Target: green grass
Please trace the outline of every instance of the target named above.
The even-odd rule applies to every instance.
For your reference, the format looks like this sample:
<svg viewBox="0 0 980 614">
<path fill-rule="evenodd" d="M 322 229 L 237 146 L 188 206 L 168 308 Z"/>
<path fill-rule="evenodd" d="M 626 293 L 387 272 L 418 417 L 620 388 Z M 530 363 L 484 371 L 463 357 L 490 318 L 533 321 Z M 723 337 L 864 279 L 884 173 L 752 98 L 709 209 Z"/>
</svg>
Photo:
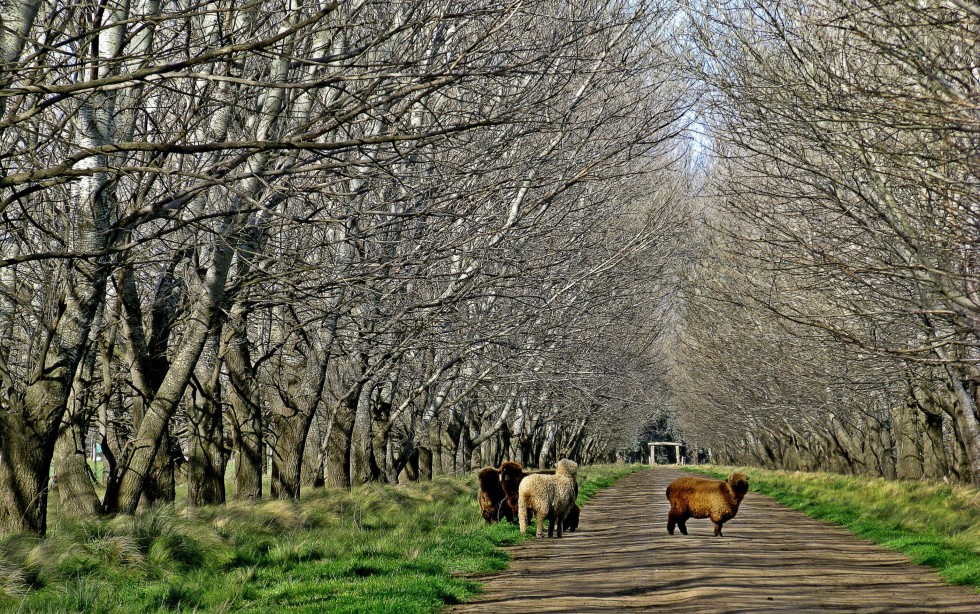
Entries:
<svg viewBox="0 0 980 614">
<path fill-rule="evenodd" d="M 749 475 L 751 490 L 767 495 L 814 518 L 825 520 L 845 527 L 857 535 L 890 549 L 906 554 L 916 563 L 936 568 L 943 579 L 950 584 L 971 586 L 980 592 L 980 492 L 973 488 L 923 481 L 900 481 L 822 473 L 783 472 L 742 467 L 738 468 L 710 466 L 695 469 L 722 478 L 737 468 Z"/>
<path fill-rule="evenodd" d="M 478 575 L 505 569 L 509 556 L 499 547 L 520 542 L 517 526 L 505 523 L 487 526 L 478 512 L 475 474 L 455 478 L 445 477 L 425 483 L 396 486 L 373 484 L 346 491 L 329 489 L 310 493 L 299 503 L 290 501 L 232 502 L 225 506 L 190 508 L 182 504 L 156 507 L 146 514 L 78 522 L 51 515 L 49 535 L 44 539 L 22 534 L 0 538 L 0 611 L 41 612 L 270 612 L 430 612 L 470 598 L 479 593 Z M 599 489 L 641 466 L 584 466 L 580 473 L 580 505 Z"/>
</svg>

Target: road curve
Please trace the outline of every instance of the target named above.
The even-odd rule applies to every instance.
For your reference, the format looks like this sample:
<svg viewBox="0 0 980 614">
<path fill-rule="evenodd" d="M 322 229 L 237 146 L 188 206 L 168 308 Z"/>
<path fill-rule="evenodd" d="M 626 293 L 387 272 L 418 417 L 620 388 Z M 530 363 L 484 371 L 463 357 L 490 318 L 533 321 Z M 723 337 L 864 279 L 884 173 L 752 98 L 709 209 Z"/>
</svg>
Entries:
<svg viewBox="0 0 980 614">
<path fill-rule="evenodd" d="M 879 612 L 980 612 L 980 596 L 968 588 L 945 586 L 933 570 L 912 564 L 905 556 L 876 546 L 826 522 L 813 520 L 762 495 L 749 492 L 736 518 L 725 524 L 725 537 L 714 538 L 710 520 L 688 520 L 689 536 L 667 535 L 665 489 L 670 480 L 688 474 L 672 468 L 659 468 L 632 474 L 595 496 L 582 511 L 580 530 L 561 539 L 537 539 L 509 549 L 513 558 L 507 571 L 483 578 L 486 591 L 473 602 L 453 607 L 450 612 L 603 612 L 668 610 L 672 612 L 795 612 L 818 611 Z"/>
</svg>

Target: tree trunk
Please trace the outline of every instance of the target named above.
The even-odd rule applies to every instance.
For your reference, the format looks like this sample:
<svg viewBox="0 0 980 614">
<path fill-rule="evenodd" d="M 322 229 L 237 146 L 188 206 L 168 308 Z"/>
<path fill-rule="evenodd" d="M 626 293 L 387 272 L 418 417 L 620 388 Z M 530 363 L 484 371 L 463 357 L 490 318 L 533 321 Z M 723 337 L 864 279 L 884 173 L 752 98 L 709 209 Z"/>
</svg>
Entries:
<svg viewBox="0 0 980 614">
<path fill-rule="evenodd" d="M 954 402 L 952 409 L 952 415 L 958 442 L 961 447 L 963 458 L 959 470 L 962 480 L 971 482 L 975 487 L 980 487 L 980 423 L 977 416 L 977 410 L 974 394 L 969 388 L 969 384 L 960 379 L 958 371 L 948 362 L 945 366 L 949 377 L 949 384 L 953 394 Z M 940 358 L 945 358 L 944 354 L 940 352 Z"/>
<path fill-rule="evenodd" d="M 55 474 L 57 478 L 57 489 L 61 506 L 61 513 L 66 516 L 81 519 L 94 517 L 99 514 L 100 503 L 94 487 L 93 477 L 87 463 L 87 452 L 85 444 L 85 435 L 87 425 L 78 420 L 70 418 L 55 446 L 54 459 Z"/>
<path fill-rule="evenodd" d="M 51 437 L 38 440 L 37 433 L 54 429 L 35 429 L 29 420 L 11 420 L 7 417 L 0 440 L 0 515 L 0 535 L 18 532 L 32 532 L 42 536 L 46 531 L 46 516 L 49 474 L 55 438 Z M 4 413 L 0 411 L 0 420 L 4 420 Z"/>
<path fill-rule="evenodd" d="M 481 416 L 474 420 L 469 421 L 468 429 L 471 451 L 469 459 L 469 470 L 477 470 L 484 466 L 483 445 L 478 445 L 475 443 L 480 436 L 480 429 L 483 421 Z"/>
<path fill-rule="evenodd" d="M 952 363 L 944 350 L 936 348 L 936 355 L 943 361 L 948 378 L 948 384 L 952 392 L 954 400 L 952 411 L 952 416 L 958 441 L 962 448 L 965 458 L 960 470 L 962 480 L 969 481 L 976 487 L 980 487 L 980 418 L 977 413 L 976 397 L 973 382 L 964 381 L 958 368 Z"/>
<path fill-rule="evenodd" d="M 323 419 L 319 412 L 315 412 L 307 436 L 307 442 L 304 448 L 304 458 L 302 464 L 302 472 L 301 479 L 303 487 L 320 488 L 324 487 L 323 472 L 324 454 L 325 450 L 324 446 L 326 435 L 323 431 Z"/>
<path fill-rule="evenodd" d="M 207 273 L 203 289 L 194 306 L 178 350 L 140 425 L 135 438 L 127 447 L 119 466 L 118 487 L 107 489 L 107 497 L 103 504 L 104 512 L 134 513 L 145 488 L 155 458 L 167 433 L 170 420 L 182 397 L 207 339 L 223 298 L 225 285 L 230 267 L 232 252 L 228 237 L 219 237 L 216 241 L 214 260 Z"/>
<path fill-rule="evenodd" d="M 193 506 L 223 504 L 226 499 L 224 476 L 227 460 L 224 444 L 222 417 L 219 402 L 220 397 L 219 370 L 214 363 L 208 382 L 201 382 L 192 390 L 191 399 L 187 412 L 188 444 L 187 477 L 188 503 Z"/>
<path fill-rule="evenodd" d="M 958 481 L 964 482 L 968 481 L 970 476 L 968 456 L 956 421 L 951 421 L 953 437 L 949 469 L 950 473 Z"/>
<path fill-rule="evenodd" d="M 555 459 L 553 459 L 552 451 L 557 433 L 558 428 L 554 418 L 547 422 L 545 429 L 545 434 L 540 453 L 538 457 L 538 468 L 550 467 Z"/>
<path fill-rule="evenodd" d="M 410 482 L 416 482 L 420 480 L 420 448 L 415 448 L 413 452 L 406 460 L 404 468 L 404 475 L 406 480 Z"/>
<path fill-rule="evenodd" d="M 389 435 L 379 435 L 374 438 L 374 448 L 377 454 L 379 447 L 383 455 L 384 460 L 380 467 L 380 475 L 379 479 L 383 482 L 393 484 L 398 483 L 398 477 L 405 465 L 405 460 L 409 457 L 405 450 L 396 458 L 395 453 L 395 443 Z"/>
<path fill-rule="evenodd" d="M 527 417 L 528 409 L 526 396 L 516 401 L 517 410 L 511 434 L 509 457 L 523 466 L 528 465 L 528 458 L 526 457 L 527 443 L 529 425 Z"/>
<path fill-rule="evenodd" d="M 372 382 L 367 382 L 362 386 L 356 402 L 356 406 L 350 444 L 350 478 L 353 486 L 369 483 L 372 479 L 371 460 L 372 451 L 371 414 L 372 397 L 374 393 L 374 387 Z"/>
<path fill-rule="evenodd" d="M 94 483 L 94 477 L 87 463 L 87 451 L 85 437 L 89 429 L 93 400 L 100 395 L 93 393 L 94 387 L 93 377 L 96 354 L 95 347 L 90 349 L 80 367 L 78 379 L 74 382 L 63 424 L 61 433 L 56 442 L 53 460 L 62 515 L 81 519 L 90 518 L 98 514 L 99 502 Z"/>
<path fill-rule="evenodd" d="M 266 387 L 270 396 L 272 439 L 272 480 L 270 490 L 272 496 L 280 499 L 299 498 L 302 485 L 302 466 L 308 434 L 322 397 L 329 363 L 329 350 L 334 340 L 338 316 L 334 316 L 324 333 L 318 331 L 302 337 L 305 349 L 279 358 L 279 374 L 277 381 Z M 297 324 L 292 313 L 287 310 L 279 322 Z M 289 337 L 279 332 L 280 337 L 284 340 Z"/>
<path fill-rule="evenodd" d="M 469 411 L 464 413 L 457 438 L 457 449 L 455 457 L 455 467 L 454 472 L 457 474 L 471 469 L 470 465 L 472 461 L 473 451 L 472 439 L 470 436 Z"/>
<path fill-rule="evenodd" d="M 949 470 L 945 445 L 943 435 L 943 417 L 941 412 L 923 412 L 925 438 L 923 442 L 923 455 L 924 477 L 932 479 L 941 479 L 948 475 Z"/>
<path fill-rule="evenodd" d="M 440 444 L 439 475 L 451 475 L 455 473 L 458 447 L 459 428 L 455 425 L 455 420 L 450 420 L 447 428 L 440 430 Z"/>
<path fill-rule="evenodd" d="M 34 404 L 35 393 L 23 394 L 13 389 L 4 390 L 8 404 L 0 409 L 0 535 L 24 531 L 43 535 L 46 531 L 46 510 L 48 490 L 48 478 L 55 442 L 71 380 L 80 356 L 81 344 L 86 336 L 77 334 L 88 330 L 85 315 L 94 316 L 95 310 L 86 315 L 84 300 L 83 309 L 69 316 L 84 327 L 63 346 L 68 352 L 60 353 L 56 342 L 51 356 L 59 360 L 49 364 L 42 355 L 45 376 L 57 376 L 46 384 L 54 395 L 49 404 Z M 4 27 L 0 29 L 0 58 L 5 66 L 16 67 L 40 6 L 38 0 L 24 0 L 5 4 L 0 19 Z M 3 333 L 12 330 L 15 308 L 10 298 L 14 296 L 13 287 L 14 268 L 4 270 L 4 287 L 0 293 L 0 302 Z M 0 75 L 0 86 L 6 87 L 13 80 L 15 71 L 9 70 Z M 0 116 L 6 112 L 7 97 L 0 97 Z M 7 386 L 12 385 L 4 376 L 1 381 Z M 8 256 L 6 248 L 0 256 Z M 16 248 L 16 244 L 10 241 L 10 246 Z"/>
<path fill-rule="evenodd" d="M 919 413 L 911 402 L 895 406 L 892 410 L 892 422 L 894 430 L 897 456 L 896 468 L 897 478 L 902 479 L 917 480 L 923 476 L 922 447 L 922 435 L 919 425 Z"/>
<path fill-rule="evenodd" d="M 233 309 L 232 317 L 225 327 L 223 357 L 228 374 L 230 411 L 229 416 L 233 450 L 235 454 L 235 498 L 241 500 L 257 499 L 262 497 L 262 480 L 264 461 L 262 417 L 258 384 L 249 350 L 249 345 L 246 333 L 246 314 Z"/>
<path fill-rule="evenodd" d="M 276 436 L 271 443 L 272 455 L 271 481 L 270 492 L 272 497 L 280 499 L 299 499 L 301 492 L 302 474 L 302 464 L 309 428 L 311 421 L 297 416 L 296 419 L 275 421 L 276 427 Z"/>
<path fill-rule="evenodd" d="M 274 433 L 271 444 L 272 461 L 270 493 L 274 498 L 285 499 L 299 499 L 302 485 L 302 467 L 307 439 L 319 399 L 326 367 L 319 367 L 319 357 L 311 355 L 303 371 L 303 381 L 297 386 L 288 384 L 285 391 L 281 391 L 279 401 L 273 412 L 271 425 Z M 318 382 L 311 382 L 310 377 L 316 378 L 314 371 L 320 372 Z"/>
<path fill-rule="evenodd" d="M 396 466 L 394 444 L 391 440 L 389 420 L 392 408 L 391 403 L 380 399 L 375 405 L 372 415 L 371 442 L 374 473 L 377 480 L 388 483 L 396 483 L 399 470 Z"/>
<path fill-rule="evenodd" d="M 154 504 L 174 502 L 176 497 L 176 471 L 174 455 L 174 449 L 179 445 L 170 433 L 168 428 L 163 434 L 158 448 L 152 459 L 137 505 L 137 511 L 143 512 L 151 508 Z"/>
<path fill-rule="evenodd" d="M 350 488 L 351 484 L 350 468 L 351 464 L 351 440 L 355 416 L 355 412 L 351 405 L 357 401 L 350 399 L 346 402 L 341 402 L 337 407 L 333 417 L 333 423 L 327 441 L 327 452 L 325 466 L 325 481 L 327 485 L 343 488 Z M 355 400 L 360 395 L 353 396 Z"/>
<path fill-rule="evenodd" d="M 841 472 L 849 475 L 864 474 L 867 470 L 862 447 L 851 435 L 843 424 L 835 416 L 831 416 L 831 424 L 829 430 L 830 437 L 840 455 L 841 466 Z"/>
<path fill-rule="evenodd" d="M 897 479 L 897 466 L 895 444 L 892 431 L 887 425 L 883 425 L 878 430 L 879 435 L 878 439 L 880 454 L 879 461 L 882 474 L 886 479 Z"/>
<path fill-rule="evenodd" d="M 418 481 L 431 481 L 433 478 L 433 459 L 435 455 L 429 447 L 420 447 L 418 449 Z"/>
</svg>

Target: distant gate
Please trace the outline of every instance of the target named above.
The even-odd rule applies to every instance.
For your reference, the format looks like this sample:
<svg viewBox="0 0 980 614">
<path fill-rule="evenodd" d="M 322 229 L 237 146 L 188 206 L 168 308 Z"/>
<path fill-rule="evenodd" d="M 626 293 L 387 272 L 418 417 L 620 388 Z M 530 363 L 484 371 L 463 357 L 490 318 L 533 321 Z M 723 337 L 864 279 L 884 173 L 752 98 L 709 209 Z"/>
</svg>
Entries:
<svg viewBox="0 0 980 614">
<path fill-rule="evenodd" d="M 655 458 L 655 446 L 674 446 L 675 460 L 676 464 L 681 464 L 681 458 L 680 449 L 685 444 L 674 442 L 649 442 L 650 456 L 650 460 L 649 464 L 653 465 L 657 464 Z"/>
</svg>

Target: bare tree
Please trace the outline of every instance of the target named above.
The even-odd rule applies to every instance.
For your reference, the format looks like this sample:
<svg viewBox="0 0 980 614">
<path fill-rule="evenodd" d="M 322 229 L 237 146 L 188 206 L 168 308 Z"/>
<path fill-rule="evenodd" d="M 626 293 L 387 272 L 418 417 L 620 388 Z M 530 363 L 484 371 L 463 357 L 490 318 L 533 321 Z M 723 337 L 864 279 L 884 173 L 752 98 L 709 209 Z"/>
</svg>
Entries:
<svg viewBox="0 0 980 614">
<path fill-rule="evenodd" d="M 694 359 L 722 372 L 732 399 L 717 398 L 708 407 L 734 409 L 728 428 L 755 430 L 750 449 L 737 452 L 779 464 L 796 463 L 801 450 L 817 447 L 822 466 L 915 477 L 928 458 L 933 472 L 946 451 L 923 443 L 939 441 L 943 412 L 967 462 L 959 477 L 976 482 L 980 455 L 975 373 L 977 301 L 973 291 L 975 241 L 961 232 L 976 222 L 976 165 L 968 153 L 976 121 L 975 80 L 969 67 L 976 50 L 975 20 L 965 4 L 849 3 L 813 2 L 698 3 L 689 13 L 696 52 L 691 67 L 702 77 L 715 152 L 710 223 L 732 238 L 722 257 L 734 265 L 711 266 L 701 290 L 717 307 L 694 306 L 706 331 L 726 332 L 725 343 L 764 354 L 759 344 L 722 319 L 751 323 L 752 335 L 766 335 L 774 353 L 788 348 L 805 369 L 791 366 L 791 359 L 757 361 L 738 373 L 725 368 L 727 352 L 708 334 L 689 328 L 699 350 L 718 357 Z M 754 413 L 768 404 L 774 408 L 764 417 Z M 795 459 L 783 458 L 790 447 Z"/>
</svg>

